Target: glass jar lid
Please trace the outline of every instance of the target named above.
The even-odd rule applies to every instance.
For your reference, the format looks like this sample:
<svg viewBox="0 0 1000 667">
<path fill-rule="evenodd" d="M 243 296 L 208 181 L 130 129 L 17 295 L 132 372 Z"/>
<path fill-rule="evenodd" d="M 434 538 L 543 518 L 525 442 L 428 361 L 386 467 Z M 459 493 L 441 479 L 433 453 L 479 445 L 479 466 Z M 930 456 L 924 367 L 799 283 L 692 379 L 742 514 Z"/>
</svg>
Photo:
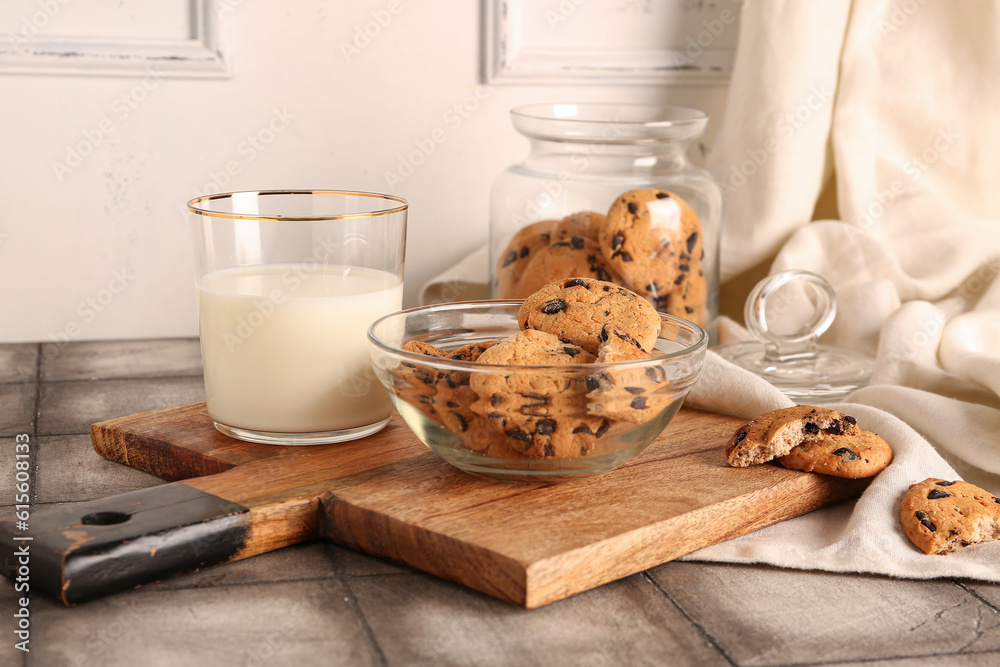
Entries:
<svg viewBox="0 0 1000 667">
<path fill-rule="evenodd" d="M 852 391 L 868 384 L 874 368 L 874 358 L 862 352 L 844 348 L 817 344 L 818 337 L 829 328 L 836 316 L 837 304 L 834 289 L 821 277 L 808 271 L 789 271 L 772 275 L 758 283 L 747 299 L 744 315 L 747 327 L 758 339 L 719 346 L 716 350 L 723 358 L 762 377 L 798 403 L 819 403 L 840 400 Z"/>
</svg>

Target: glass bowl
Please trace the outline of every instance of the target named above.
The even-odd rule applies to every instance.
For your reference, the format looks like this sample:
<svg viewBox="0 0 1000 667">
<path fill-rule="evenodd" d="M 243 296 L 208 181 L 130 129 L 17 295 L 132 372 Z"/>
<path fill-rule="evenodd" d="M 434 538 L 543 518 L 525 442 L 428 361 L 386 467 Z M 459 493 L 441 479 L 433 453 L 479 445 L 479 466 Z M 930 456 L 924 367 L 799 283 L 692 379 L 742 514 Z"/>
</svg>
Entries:
<svg viewBox="0 0 1000 667">
<path fill-rule="evenodd" d="M 708 341 L 706 331 L 686 320 L 661 313 L 661 328 L 653 357 L 647 359 L 559 365 L 498 365 L 469 361 L 459 348 L 500 340 L 519 332 L 517 316 L 521 301 L 480 301 L 433 305 L 406 310 L 383 317 L 372 324 L 368 332 L 374 369 L 406 424 L 431 450 L 461 470 L 486 477 L 525 481 L 560 481 L 607 472 L 634 458 L 659 435 L 675 415 L 702 369 Z M 402 349 L 410 341 L 426 342 L 455 357 L 440 358 Z"/>
</svg>

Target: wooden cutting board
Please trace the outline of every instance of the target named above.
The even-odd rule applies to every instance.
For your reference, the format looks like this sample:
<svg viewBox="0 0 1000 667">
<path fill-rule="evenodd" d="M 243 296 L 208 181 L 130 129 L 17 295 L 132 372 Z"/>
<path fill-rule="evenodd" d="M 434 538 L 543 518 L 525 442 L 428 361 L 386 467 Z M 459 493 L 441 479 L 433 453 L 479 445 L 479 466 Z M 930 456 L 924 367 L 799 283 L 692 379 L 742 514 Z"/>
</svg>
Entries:
<svg viewBox="0 0 1000 667">
<path fill-rule="evenodd" d="M 70 604 L 183 572 L 245 558 L 311 539 L 324 539 L 423 570 L 517 605 L 534 608 L 660 564 L 696 550 L 860 493 L 867 483 L 793 471 L 772 464 L 734 470 L 725 461 L 724 444 L 743 420 L 683 408 L 662 435 L 637 458 L 610 474 L 554 485 L 497 481 L 464 474 L 430 452 L 395 415 L 385 430 L 362 440 L 325 446 L 285 447 L 236 442 L 214 430 L 203 401 L 97 423 L 91 429 L 93 445 L 98 454 L 175 482 L 32 515 L 32 583 Z M 12 523 L 0 529 L 0 538 L 8 547 L 21 545 Z"/>
</svg>

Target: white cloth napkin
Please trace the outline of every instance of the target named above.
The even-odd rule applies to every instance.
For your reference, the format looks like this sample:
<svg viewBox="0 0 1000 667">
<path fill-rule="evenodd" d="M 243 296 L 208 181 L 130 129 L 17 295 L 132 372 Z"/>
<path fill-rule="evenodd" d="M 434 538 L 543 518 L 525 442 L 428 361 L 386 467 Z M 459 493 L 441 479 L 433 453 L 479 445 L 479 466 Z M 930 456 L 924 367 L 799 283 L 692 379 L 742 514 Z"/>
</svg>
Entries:
<svg viewBox="0 0 1000 667">
<path fill-rule="evenodd" d="M 909 485 L 929 477 L 963 478 L 1000 496 L 1000 228 L 1000 126 L 995 115 L 1000 106 L 1000 4 L 899 2 L 888 0 L 831 0 L 821 3 L 752 0 L 743 4 L 740 37 L 727 106 L 707 164 L 723 187 L 722 273 L 725 281 L 765 262 L 773 272 L 802 268 L 822 275 L 838 293 L 838 318 L 821 342 L 876 354 L 873 382 L 833 406 L 857 417 L 863 427 L 878 433 L 894 448 L 895 458 L 856 502 L 844 502 L 693 553 L 687 559 L 769 564 L 792 568 L 874 573 L 911 578 L 968 577 L 1000 582 L 1000 542 L 971 547 L 946 556 L 926 556 L 909 543 L 899 526 L 899 503 Z M 766 382 L 710 353 L 703 373 L 686 405 L 749 418 L 792 402 Z M 424 288 L 429 302 L 447 286 L 486 285 L 488 269 L 485 248 Z M 720 318 L 720 342 L 728 342 L 748 335 L 737 323 Z"/>
</svg>

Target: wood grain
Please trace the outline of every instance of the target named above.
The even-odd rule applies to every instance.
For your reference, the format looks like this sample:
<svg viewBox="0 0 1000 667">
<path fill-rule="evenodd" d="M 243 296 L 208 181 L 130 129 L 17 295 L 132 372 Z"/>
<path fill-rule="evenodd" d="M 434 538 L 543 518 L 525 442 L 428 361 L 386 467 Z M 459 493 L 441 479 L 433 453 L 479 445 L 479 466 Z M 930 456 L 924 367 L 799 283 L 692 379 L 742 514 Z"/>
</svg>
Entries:
<svg viewBox="0 0 1000 667">
<path fill-rule="evenodd" d="M 738 470 L 725 464 L 724 443 L 743 420 L 683 408 L 663 434 L 637 458 L 612 473 L 560 484 L 515 483 L 476 477 L 457 470 L 429 451 L 395 415 L 386 430 L 362 440 L 326 446 L 284 447 L 237 442 L 213 430 L 203 402 L 98 423 L 91 429 L 95 450 L 103 456 L 182 483 L 249 508 L 250 528 L 245 543 L 231 561 L 310 539 L 325 539 L 414 567 L 530 609 L 649 568 L 688 553 L 860 493 L 868 481 L 845 480 L 765 465 Z"/>
</svg>

